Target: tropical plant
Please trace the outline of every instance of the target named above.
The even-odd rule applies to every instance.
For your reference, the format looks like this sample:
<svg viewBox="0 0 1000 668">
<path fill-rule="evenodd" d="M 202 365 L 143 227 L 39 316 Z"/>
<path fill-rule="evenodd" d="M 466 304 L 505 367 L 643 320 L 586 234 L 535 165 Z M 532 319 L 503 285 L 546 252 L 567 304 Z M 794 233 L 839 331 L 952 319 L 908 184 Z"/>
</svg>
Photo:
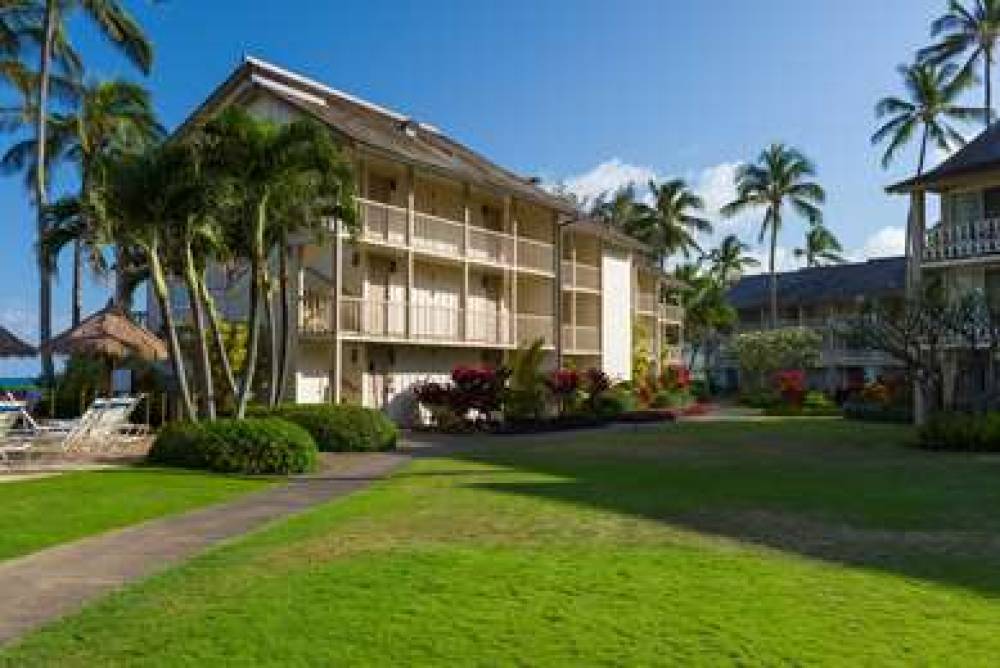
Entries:
<svg viewBox="0 0 1000 668">
<path fill-rule="evenodd" d="M 970 0 L 968 7 L 957 0 L 949 0 L 946 12 L 931 24 L 931 37 L 939 39 L 937 43 L 923 49 L 917 55 L 921 61 L 940 64 L 967 54 L 967 60 L 960 70 L 962 78 L 972 81 L 975 77 L 974 69 L 981 61 L 983 70 L 984 104 L 980 111 L 988 127 L 992 118 L 992 71 L 993 55 L 1000 37 L 1000 0 Z"/>
<path fill-rule="evenodd" d="M 809 179 L 817 173 L 811 161 L 801 151 L 776 142 L 763 151 L 754 163 L 740 165 L 735 179 L 736 199 L 722 208 L 722 215 L 731 217 L 751 209 L 765 208 L 759 236 L 761 243 L 770 232 L 769 264 L 770 284 L 770 314 L 772 327 L 776 326 L 778 318 L 776 257 L 778 236 L 784 220 L 784 208 L 787 206 L 813 223 L 821 223 L 822 215 L 819 207 L 825 200 L 825 192 L 819 184 Z"/>
<path fill-rule="evenodd" d="M 738 335 L 733 341 L 733 349 L 737 356 L 742 370 L 750 383 L 756 383 L 758 390 L 762 387 L 764 381 L 776 371 L 794 369 L 803 370 L 813 367 L 819 357 L 822 337 L 813 330 L 805 328 L 788 328 L 757 332 L 749 332 Z"/>
<path fill-rule="evenodd" d="M 305 120 L 283 125 L 255 117 L 245 110 L 233 106 L 206 124 L 197 138 L 213 177 L 227 194 L 228 203 L 223 217 L 228 223 L 227 243 L 236 255 L 248 261 L 250 290 L 249 332 L 244 373 L 237 400 L 237 416 L 243 416 L 249 399 L 259 352 L 261 316 L 272 341 L 269 403 L 274 404 L 280 399 L 280 387 L 284 385 L 281 370 L 287 366 L 289 336 L 287 256 L 289 235 L 299 229 L 312 229 L 317 233 L 328 220 L 337 218 L 351 231 L 356 224 L 351 168 L 341 155 L 328 130 L 315 122 Z M 268 259 L 273 249 L 278 257 L 282 316 L 280 344 L 273 325 L 272 288 Z"/>
<path fill-rule="evenodd" d="M 601 194 L 593 204 L 590 213 L 605 224 L 630 235 L 636 234 L 640 228 L 643 215 L 643 207 L 637 198 L 636 187 L 632 182 L 610 193 L 606 192 Z"/>
<path fill-rule="evenodd" d="M 509 389 L 505 404 L 505 413 L 507 418 L 513 420 L 537 419 L 543 415 L 545 409 L 544 394 L 545 384 L 541 368 L 545 354 L 543 348 L 544 340 L 540 338 L 513 351 L 510 362 L 510 376 L 508 385 Z"/>
<path fill-rule="evenodd" d="M 76 166 L 80 178 L 79 195 L 65 198 L 48 210 L 43 247 L 49 270 L 55 271 L 57 255 L 66 244 L 73 243 L 72 322 L 74 326 L 80 322 L 82 303 L 83 258 L 86 254 L 95 270 L 104 271 L 104 259 L 95 222 L 87 216 L 88 208 L 79 202 L 89 199 L 100 159 L 117 153 L 141 151 L 162 139 L 166 132 L 156 119 L 148 91 L 140 85 L 121 80 L 91 82 L 80 87 L 75 103 L 69 112 L 52 114 L 50 144 L 47 154 L 51 162 L 66 161 Z M 37 153 L 34 138 L 28 138 L 12 146 L 0 162 L 0 169 L 6 170 L 21 167 Z M 116 304 L 124 304 L 122 293 L 127 283 L 122 277 L 116 280 Z"/>
<path fill-rule="evenodd" d="M 694 367 L 699 352 L 703 352 L 706 369 L 709 365 L 713 346 L 717 341 L 720 332 L 731 326 L 737 317 L 734 309 L 727 304 L 726 293 L 729 285 L 723 281 L 719 271 L 705 271 L 697 264 L 688 264 L 675 267 L 675 275 L 681 284 L 679 295 L 685 314 L 685 332 L 691 352 L 690 366 Z"/>
<path fill-rule="evenodd" d="M 718 246 L 704 255 L 703 259 L 708 262 L 710 273 L 715 276 L 720 283 L 728 287 L 734 283 L 749 269 L 759 267 L 760 261 L 748 254 L 751 247 L 733 234 L 724 237 Z"/>
<path fill-rule="evenodd" d="M 40 25 L 38 81 L 33 90 L 35 97 L 33 118 L 35 122 L 35 202 L 37 209 L 37 234 L 40 247 L 45 234 L 45 208 L 48 203 L 48 151 L 49 98 L 54 63 L 58 65 L 60 54 L 69 52 L 66 24 L 76 14 L 80 14 L 90 21 L 113 46 L 144 73 L 148 74 L 152 66 L 153 54 L 151 45 L 136 22 L 117 0 L 37 0 L 42 6 L 34 2 L 24 3 L 25 11 L 36 13 L 41 12 Z M 51 276 L 44 257 L 39 251 L 39 334 L 43 345 L 51 337 Z M 51 356 L 45 352 L 42 357 L 43 374 L 47 379 L 52 377 Z"/>
<path fill-rule="evenodd" d="M 819 223 L 812 223 L 808 228 L 805 237 L 805 244 L 803 248 L 795 248 L 794 253 L 796 258 L 805 259 L 806 267 L 818 267 L 831 264 L 841 264 L 847 261 L 843 255 L 843 248 L 836 236 L 826 227 Z"/>
<path fill-rule="evenodd" d="M 701 215 L 704 210 L 704 200 L 694 192 L 683 179 L 672 179 L 659 184 L 650 180 L 649 187 L 654 199 L 653 206 L 643 206 L 634 236 L 651 245 L 655 252 L 662 258 L 677 253 L 682 253 L 686 259 L 692 251 L 700 251 L 696 238 L 697 233 L 710 233 L 713 229 L 711 223 Z"/>
<path fill-rule="evenodd" d="M 923 175 L 928 145 L 931 140 L 942 150 L 950 151 L 965 144 L 964 136 L 948 121 L 966 122 L 979 114 L 981 110 L 959 104 L 959 98 L 969 83 L 968 77 L 960 72 L 957 66 L 949 64 L 941 66 L 927 64 L 900 65 L 897 69 L 903 82 L 907 97 L 886 96 L 875 105 L 876 118 L 883 122 L 871 137 L 872 145 L 888 144 L 882 157 L 882 166 L 887 169 L 900 149 L 919 134 L 920 140 L 917 169 L 917 176 Z"/>
</svg>

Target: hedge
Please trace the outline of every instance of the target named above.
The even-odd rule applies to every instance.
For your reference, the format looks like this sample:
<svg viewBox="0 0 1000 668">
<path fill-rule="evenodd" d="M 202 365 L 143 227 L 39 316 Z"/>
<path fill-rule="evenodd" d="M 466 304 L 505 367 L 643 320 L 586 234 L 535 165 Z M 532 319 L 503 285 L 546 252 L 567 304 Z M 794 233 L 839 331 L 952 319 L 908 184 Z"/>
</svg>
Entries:
<svg viewBox="0 0 1000 668">
<path fill-rule="evenodd" d="M 941 412 L 931 415 L 925 425 L 920 428 L 919 434 L 921 447 L 933 450 L 962 451 L 1000 451 L 1000 413 L 993 412 L 982 415 L 973 415 Z"/>
<path fill-rule="evenodd" d="M 279 418 L 252 418 L 243 420 L 222 420 L 200 423 L 172 423 L 161 429 L 147 457 L 149 462 L 160 465 L 209 470 L 227 473 L 262 474 L 295 474 L 315 470 L 317 449 L 316 444 L 309 432 L 296 424 Z"/>
<path fill-rule="evenodd" d="M 299 425 L 311 434 L 321 452 L 381 451 L 395 449 L 399 433 L 397 427 L 386 415 L 379 411 L 352 405 L 334 405 L 328 404 L 306 405 L 287 404 L 272 410 L 270 414 Z"/>
</svg>

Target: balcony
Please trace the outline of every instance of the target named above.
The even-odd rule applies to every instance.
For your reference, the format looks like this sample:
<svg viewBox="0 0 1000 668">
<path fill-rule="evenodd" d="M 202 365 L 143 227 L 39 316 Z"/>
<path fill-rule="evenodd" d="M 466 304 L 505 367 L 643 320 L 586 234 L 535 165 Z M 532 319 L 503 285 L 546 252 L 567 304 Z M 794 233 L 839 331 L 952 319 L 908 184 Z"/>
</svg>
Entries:
<svg viewBox="0 0 1000 668">
<path fill-rule="evenodd" d="M 562 265 L 562 278 L 563 288 L 573 290 L 599 291 L 601 286 L 600 268 L 596 266 L 583 263 L 563 260 Z"/>
<path fill-rule="evenodd" d="M 580 325 L 563 325 L 563 339 L 562 343 L 565 350 L 572 353 L 588 353 L 597 354 L 601 351 L 600 331 L 598 326 Z"/>
<path fill-rule="evenodd" d="M 657 294 L 650 292 L 638 292 L 636 300 L 636 311 L 640 313 L 656 316 L 659 311 L 659 302 Z"/>
<path fill-rule="evenodd" d="M 515 265 L 515 250 L 517 257 L 517 266 L 528 271 L 552 274 L 554 252 L 552 244 L 525 238 L 516 239 L 512 235 L 475 226 L 468 227 L 468 244 L 466 248 L 466 228 L 463 223 L 427 213 L 415 211 L 412 245 L 414 250 L 454 259 L 467 259 L 474 262 L 511 267 Z M 361 236 L 365 241 L 403 248 L 407 248 L 408 209 L 384 203 L 358 198 L 361 221 Z"/>
<path fill-rule="evenodd" d="M 662 354 L 664 362 L 669 365 L 683 364 L 683 353 L 682 346 L 674 344 L 664 344 L 662 348 Z"/>
<path fill-rule="evenodd" d="M 927 231 L 923 253 L 923 260 L 931 262 L 964 259 L 1000 254 L 1000 219 L 985 219 L 969 223 L 945 225 L 941 224 Z"/>
<path fill-rule="evenodd" d="M 435 304 L 411 304 L 408 308 L 405 302 L 342 296 L 340 304 L 340 326 L 343 336 L 352 337 L 450 343 L 471 343 L 483 345 L 514 346 L 514 338 L 511 326 L 514 321 L 509 312 L 493 309 L 471 309 Z M 302 335 L 324 337 L 333 335 L 332 301 L 329 297 L 316 294 L 307 294 L 300 299 L 299 318 L 299 329 Z M 541 337 L 547 345 L 552 345 L 552 316 L 519 314 L 517 318 L 519 337 L 523 343 Z"/>
</svg>

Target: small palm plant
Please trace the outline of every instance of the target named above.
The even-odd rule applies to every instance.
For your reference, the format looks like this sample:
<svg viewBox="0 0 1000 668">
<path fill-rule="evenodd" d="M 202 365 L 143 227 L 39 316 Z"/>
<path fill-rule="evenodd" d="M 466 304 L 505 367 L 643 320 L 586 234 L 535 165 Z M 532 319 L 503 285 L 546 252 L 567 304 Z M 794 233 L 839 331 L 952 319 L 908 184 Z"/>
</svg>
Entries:
<svg viewBox="0 0 1000 668">
<path fill-rule="evenodd" d="M 831 230 L 819 223 L 810 224 L 805 236 L 805 244 L 803 248 L 796 248 L 794 252 L 795 258 L 804 259 L 807 267 L 818 267 L 833 264 L 842 264 L 846 262 L 843 252 L 843 247 Z"/>
</svg>

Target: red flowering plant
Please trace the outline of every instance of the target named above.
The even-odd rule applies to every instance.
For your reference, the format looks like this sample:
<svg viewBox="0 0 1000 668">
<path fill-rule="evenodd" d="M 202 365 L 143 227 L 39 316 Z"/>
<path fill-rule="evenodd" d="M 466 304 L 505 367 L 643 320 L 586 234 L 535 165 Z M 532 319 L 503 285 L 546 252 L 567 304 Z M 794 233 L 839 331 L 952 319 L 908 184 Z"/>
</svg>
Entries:
<svg viewBox="0 0 1000 668">
<path fill-rule="evenodd" d="M 686 390 L 690 387 L 692 378 L 690 371 L 685 365 L 671 365 L 662 372 L 660 380 L 660 389 L 669 390 Z"/>
<path fill-rule="evenodd" d="M 506 368 L 478 367 L 457 366 L 453 369 L 451 377 L 455 396 L 453 400 L 456 408 L 462 410 L 464 416 L 469 410 L 474 410 L 482 416 L 487 416 L 501 409 L 504 391 L 510 372 Z"/>
<path fill-rule="evenodd" d="M 783 400 L 788 404 L 797 406 L 801 405 L 806 392 L 805 387 L 805 372 L 799 369 L 788 369 L 777 372 L 774 377 L 776 387 Z"/>
<path fill-rule="evenodd" d="M 560 409 L 560 414 L 567 414 L 570 410 L 578 397 L 581 389 L 581 375 L 574 369 L 561 369 L 551 372 L 545 379 L 546 386 L 551 394 L 558 404 Z"/>
</svg>

